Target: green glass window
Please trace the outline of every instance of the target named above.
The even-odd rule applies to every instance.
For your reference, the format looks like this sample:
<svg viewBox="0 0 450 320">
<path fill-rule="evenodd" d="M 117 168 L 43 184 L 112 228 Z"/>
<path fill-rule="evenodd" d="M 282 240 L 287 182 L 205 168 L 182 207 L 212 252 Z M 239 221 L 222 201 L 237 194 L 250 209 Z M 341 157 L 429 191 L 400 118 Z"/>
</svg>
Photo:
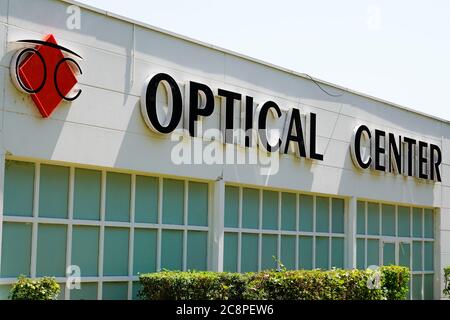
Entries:
<svg viewBox="0 0 450 320">
<path fill-rule="evenodd" d="M 257 189 L 243 188 L 243 197 L 242 220 L 242 227 L 245 228 L 257 229 L 259 226 L 259 192 Z"/>
<path fill-rule="evenodd" d="M 128 222 L 129 220 L 130 197 L 131 187 L 131 176 L 127 174 L 108 172 L 106 180 L 106 220 L 113 221 Z"/>
<path fill-rule="evenodd" d="M 429 209 L 425 209 L 424 212 L 424 237 L 427 238 L 434 238 L 434 221 L 433 210 Z"/>
<path fill-rule="evenodd" d="M 157 231 L 153 229 L 148 229 L 136 228 L 134 231 L 134 248 L 133 253 L 134 257 L 133 268 L 133 274 L 155 272 L 157 268 L 156 264 L 157 248 Z"/>
<path fill-rule="evenodd" d="M 425 271 L 433 271 L 434 269 L 434 247 L 433 242 L 426 241 L 425 243 L 424 241 L 424 265 Z"/>
<path fill-rule="evenodd" d="M 332 259 L 331 263 L 332 267 L 340 268 L 344 268 L 344 239 L 335 237 L 336 238 L 332 238 L 332 250 L 331 248 Z"/>
<path fill-rule="evenodd" d="M 188 191 L 188 224 L 198 226 L 208 226 L 208 183 L 189 182 Z"/>
<path fill-rule="evenodd" d="M 282 201 L 281 206 L 281 229 L 283 230 L 296 231 L 296 195 L 292 193 L 282 193 L 281 197 Z"/>
<path fill-rule="evenodd" d="M 161 256 L 161 268 L 171 270 L 183 270 L 183 231 L 173 230 L 163 230 L 162 233 Z"/>
<path fill-rule="evenodd" d="M 433 292 L 433 287 L 434 289 L 433 282 L 433 274 L 425 274 L 424 277 L 424 291 L 423 289 L 424 295 L 424 299 L 427 300 L 432 300 L 434 295 Z"/>
<path fill-rule="evenodd" d="M 395 243 L 388 242 L 384 242 L 383 245 L 383 265 L 395 265 Z"/>
<path fill-rule="evenodd" d="M 73 216 L 74 219 L 89 220 L 100 220 L 100 209 L 101 187 L 101 172 L 96 170 L 80 169 L 75 169 Z"/>
<path fill-rule="evenodd" d="M 315 268 L 326 269 L 330 268 L 329 267 L 329 238 L 325 237 L 316 237 L 316 249 L 315 247 L 316 261 Z"/>
<path fill-rule="evenodd" d="M 313 237 L 305 236 L 299 236 L 299 269 L 313 269 Z"/>
<path fill-rule="evenodd" d="M 162 216 L 163 224 L 170 224 L 181 225 L 183 224 L 184 202 L 184 181 L 179 180 L 167 179 L 163 179 L 163 214 Z"/>
<path fill-rule="evenodd" d="M 105 276 L 123 276 L 128 275 L 129 235 L 129 229 L 125 228 L 109 227 L 105 227 L 104 250 L 104 260 L 103 267 Z"/>
<path fill-rule="evenodd" d="M 399 243 L 399 265 L 404 266 L 410 268 L 410 261 L 411 249 L 411 245 L 408 243 Z"/>
<path fill-rule="evenodd" d="M 367 226 L 367 233 L 370 235 L 379 235 L 380 233 L 380 227 L 379 229 L 380 224 L 379 205 L 375 203 L 368 203 Z"/>
<path fill-rule="evenodd" d="M 365 202 L 359 201 L 357 203 L 357 234 L 365 234 Z"/>
<path fill-rule="evenodd" d="M 157 223 L 158 211 L 158 205 L 159 183 L 158 178 L 153 177 L 141 176 L 136 176 L 135 204 L 135 222 L 142 223 Z"/>
<path fill-rule="evenodd" d="M 241 260 L 241 272 L 249 272 L 258 270 L 258 235 L 254 234 L 243 233 L 242 236 Z"/>
<path fill-rule="evenodd" d="M 7 300 L 9 299 L 10 291 L 12 286 L 10 285 L 0 285 L 0 300 Z"/>
<path fill-rule="evenodd" d="M 372 265 L 376 265 L 376 266 L 380 265 L 379 252 L 379 240 L 369 239 L 367 241 L 367 267 L 371 266 Z"/>
<path fill-rule="evenodd" d="M 139 296 L 139 292 L 141 289 L 141 285 L 139 281 L 134 281 L 132 285 L 132 300 L 141 300 L 141 298 Z"/>
<path fill-rule="evenodd" d="M 422 237 L 422 230 L 423 226 L 422 219 L 422 209 L 418 208 L 413 208 L 413 236 L 416 237 Z"/>
<path fill-rule="evenodd" d="M 365 269 L 365 240 L 363 239 L 357 239 L 357 268 L 360 269 Z"/>
<path fill-rule="evenodd" d="M 416 271 L 422 271 L 422 242 L 418 241 L 414 241 L 413 244 L 413 270 Z"/>
<path fill-rule="evenodd" d="M 311 232 L 313 231 L 313 196 L 301 195 L 299 197 L 299 227 L 300 231 L 304 231 Z"/>
<path fill-rule="evenodd" d="M 126 282 L 104 282 L 103 284 L 102 295 L 102 299 L 105 300 L 127 300 L 128 296 L 128 283 Z"/>
<path fill-rule="evenodd" d="M 32 223 L 17 223 L 3 222 L 2 239 L 2 244 L 1 275 L 3 277 L 16 277 L 22 274 L 28 276 L 30 275 L 31 251 L 32 227 Z"/>
<path fill-rule="evenodd" d="M 332 232 L 335 233 L 344 233 L 344 218 L 345 204 L 343 199 L 332 199 Z"/>
<path fill-rule="evenodd" d="M 413 275 L 412 276 L 412 299 L 415 300 L 421 300 L 423 295 L 422 294 L 422 275 L 420 274 L 415 274 Z"/>
<path fill-rule="evenodd" d="M 189 195 L 188 199 L 189 203 L 188 208 L 188 224 L 192 226 L 208 226 L 208 183 L 189 182 Z"/>
<path fill-rule="evenodd" d="M 316 197 L 316 231 L 319 232 L 329 232 L 329 198 L 321 197 Z"/>
<path fill-rule="evenodd" d="M 64 277 L 66 274 L 66 250 L 67 228 L 65 225 L 61 225 L 39 224 L 38 229 L 37 257 L 36 266 L 36 272 L 37 276 L 53 276 Z"/>
<path fill-rule="evenodd" d="M 90 226 L 73 226 L 72 235 L 72 251 L 71 264 L 80 266 L 81 276 L 98 276 L 98 263 L 99 241 L 99 228 Z"/>
<path fill-rule="evenodd" d="M 407 207 L 403 207 L 399 206 L 398 209 L 398 236 L 403 237 L 409 237 L 411 236 L 410 225 L 410 209 Z"/>
<path fill-rule="evenodd" d="M 284 235 L 282 236 L 281 237 L 281 261 L 286 268 L 290 270 L 294 270 L 295 268 L 296 246 L 296 237 L 294 236 L 288 236 Z"/>
<path fill-rule="evenodd" d="M 395 236 L 395 206 L 391 205 L 382 205 L 382 234 L 384 235 L 391 236 Z"/>
<path fill-rule="evenodd" d="M 98 285 L 95 281 L 95 283 L 81 283 L 80 285 L 80 289 L 72 289 L 70 292 L 70 299 L 73 300 L 97 300 L 97 291 Z"/>
<path fill-rule="evenodd" d="M 225 188 L 225 222 L 224 220 L 225 227 L 237 228 L 239 223 L 239 187 L 227 186 Z"/>
<path fill-rule="evenodd" d="M 35 164 L 31 163 L 15 161 L 10 160 L 6 160 L 4 183 L 4 215 L 17 216 L 32 216 L 33 210 L 34 180 Z"/>
<path fill-rule="evenodd" d="M 273 191 L 263 191 L 263 218 L 262 225 L 263 229 L 278 230 L 278 193 Z"/>
<path fill-rule="evenodd" d="M 69 177 L 69 168 L 60 166 L 42 164 L 40 168 L 40 179 L 39 202 L 39 217 L 60 218 L 67 218 L 68 210 L 68 199 Z"/>
<path fill-rule="evenodd" d="M 224 236 L 224 255 L 223 270 L 229 272 L 237 272 L 237 266 L 238 244 L 238 234 L 236 233 L 225 233 Z"/>
<path fill-rule="evenodd" d="M 262 250 L 261 265 L 261 269 L 264 270 L 276 269 L 277 265 L 277 261 L 274 259 L 278 259 L 277 248 L 277 240 L 278 236 L 276 235 L 262 235 Z"/>
<path fill-rule="evenodd" d="M 207 238 L 208 234 L 207 232 L 193 231 L 188 231 L 187 236 L 187 268 L 190 270 L 207 270 Z"/>
</svg>

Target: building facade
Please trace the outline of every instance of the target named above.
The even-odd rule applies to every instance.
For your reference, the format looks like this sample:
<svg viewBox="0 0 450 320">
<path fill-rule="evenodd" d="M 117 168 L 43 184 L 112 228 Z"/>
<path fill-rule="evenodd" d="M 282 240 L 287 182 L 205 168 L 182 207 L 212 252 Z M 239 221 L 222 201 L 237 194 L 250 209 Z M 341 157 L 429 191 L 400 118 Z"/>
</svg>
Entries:
<svg viewBox="0 0 450 320">
<path fill-rule="evenodd" d="M 166 269 L 246 272 L 277 268 L 280 262 L 289 269 L 365 268 L 380 265 L 397 264 L 411 267 L 410 299 L 442 299 L 443 267 L 450 264 L 450 127 L 447 121 L 423 114 L 319 80 L 73 2 L 45 0 L 0 0 L 0 151 L 0 296 L 4 299 L 17 276 L 54 276 L 62 285 L 61 299 L 135 299 L 138 288 L 138 274 Z M 82 288 L 67 289 L 66 282 Z"/>
</svg>

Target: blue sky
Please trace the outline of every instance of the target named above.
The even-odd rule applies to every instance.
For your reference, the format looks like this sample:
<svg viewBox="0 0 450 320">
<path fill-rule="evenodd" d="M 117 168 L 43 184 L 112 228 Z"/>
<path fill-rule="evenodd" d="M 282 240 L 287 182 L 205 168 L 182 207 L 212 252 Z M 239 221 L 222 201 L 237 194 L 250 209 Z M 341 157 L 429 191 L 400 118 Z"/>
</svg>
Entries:
<svg viewBox="0 0 450 320">
<path fill-rule="evenodd" d="M 450 120 L 450 1 L 442 0 L 427 1 L 405 0 L 344 0 L 340 1 L 324 0 L 307 1 L 303 0 L 251 0 L 247 1 L 229 0 L 157 0 L 81 0 L 81 2 L 234 51 L 331 82 L 430 114 Z"/>
</svg>

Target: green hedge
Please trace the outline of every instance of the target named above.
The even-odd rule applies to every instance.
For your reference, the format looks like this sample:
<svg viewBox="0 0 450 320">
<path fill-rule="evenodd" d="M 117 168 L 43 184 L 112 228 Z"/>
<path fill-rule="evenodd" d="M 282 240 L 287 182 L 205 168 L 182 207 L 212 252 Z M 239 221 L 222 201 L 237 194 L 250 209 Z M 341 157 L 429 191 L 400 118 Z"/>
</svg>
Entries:
<svg viewBox="0 0 450 320">
<path fill-rule="evenodd" d="M 405 299 L 408 291 L 409 269 L 397 266 L 385 266 L 379 268 L 379 273 L 369 270 L 347 270 L 335 269 L 327 271 L 318 270 L 278 271 L 268 271 L 242 274 L 236 273 L 194 272 L 180 272 L 166 271 L 140 275 L 141 289 L 139 293 L 140 298 L 150 300 L 288 300 L 368 300 Z"/>
<path fill-rule="evenodd" d="M 54 278 L 50 277 L 45 277 L 38 279 L 31 279 L 24 276 L 19 276 L 18 281 L 14 283 L 10 291 L 10 296 L 9 296 L 11 300 L 56 300 L 57 297 L 60 291 L 60 287 Z"/>
</svg>

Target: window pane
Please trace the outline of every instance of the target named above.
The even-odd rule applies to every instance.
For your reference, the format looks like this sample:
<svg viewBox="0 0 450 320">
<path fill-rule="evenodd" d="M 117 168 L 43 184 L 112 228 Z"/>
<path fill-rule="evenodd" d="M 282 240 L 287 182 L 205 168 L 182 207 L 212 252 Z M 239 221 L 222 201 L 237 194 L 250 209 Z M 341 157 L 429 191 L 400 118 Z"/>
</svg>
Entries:
<svg viewBox="0 0 450 320">
<path fill-rule="evenodd" d="M 101 186 L 101 172 L 93 170 L 81 169 L 76 168 L 75 171 L 74 194 L 74 200 L 73 215 L 75 219 L 90 220 L 100 220 L 100 208 Z"/>
<path fill-rule="evenodd" d="M 207 232 L 193 231 L 188 231 L 187 238 L 187 268 L 190 270 L 207 270 L 207 238 L 208 234 Z"/>
<path fill-rule="evenodd" d="M 139 292 L 141 289 L 141 285 L 139 281 L 135 281 L 137 282 L 133 282 L 132 287 L 132 300 L 141 300 L 141 298 L 139 296 Z"/>
<path fill-rule="evenodd" d="M 99 227 L 83 226 L 73 226 L 72 235 L 72 251 L 71 264 L 80 266 L 81 276 L 98 276 L 98 263 L 99 241 Z"/>
<path fill-rule="evenodd" d="M 357 268 L 360 269 L 365 269 L 365 240 L 363 239 L 357 239 Z"/>
<path fill-rule="evenodd" d="M 10 292 L 12 285 L 0 285 L 0 300 L 8 300 L 9 298 Z"/>
<path fill-rule="evenodd" d="M 126 282 L 105 282 L 103 283 L 102 298 L 104 300 L 127 300 L 128 296 L 128 283 Z"/>
<path fill-rule="evenodd" d="M 395 236 L 395 207 L 391 205 L 382 205 L 382 234 L 385 235 L 391 236 Z"/>
<path fill-rule="evenodd" d="M 415 300 L 422 300 L 422 275 L 420 274 L 418 275 L 412 275 L 412 299 Z"/>
<path fill-rule="evenodd" d="M 278 193 L 273 191 L 263 191 L 263 219 L 262 223 L 263 229 L 267 229 L 276 230 L 278 229 Z"/>
<path fill-rule="evenodd" d="M 157 268 L 156 264 L 157 248 L 157 230 L 136 228 L 134 232 L 134 248 L 133 253 L 134 257 L 133 268 L 133 274 L 155 272 Z"/>
<path fill-rule="evenodd" d="M 152 177 L 140 176 L 136 176 L 135 204 L 135 221 L 139 223 L 157 223 L 158 209 L 158 205 L 159 183 L 158 178 Z"/>
<path fill-rule="evenodd" d="M 380 265 L 379 252 L 379 240 L 368 239 L 367 242 L 367 267 L 371 266 L 373 265 L 378 266 Z"/>
<path fill-rule="evenodd" d="M 204 226 L 208 225 L 208 183 L 189 182 L 188 189 L 188 225 Z"/>
<path fill-rule="evenodd" d="M 399 265 L 404 266 L 410 268 L 410 261 L 411 249 L 411 245 L 408 243 L 399 243 Z"/>
<path fill-rule="evenodd" d="M 1 277 L 16 277 L 22 274 L 28 276 L 30 275 L 31 251 L 32 227 L 32 223 L 17 223 L 3 222 L 2 248 L 1 271 Z"/>
<path fill-rule="evenodd" d="M 35 165 L 31 163 L 15 161 L 10 160 L 6 160 L 5 168 L 4 195 L 4 215 L 19 216 L 32 216 L 33 209 L 34 179 Z"/>
<path fill-rule="evenodd" d="M 329 232 L 329 198 L 321 197 L 316 197 L 316 231 L 319 232 Z"/>
<path fill-rule="evenodd" d="M 224 236 L 224 265 L 223 267 L 224 271 L 229 272 L 237 272 L 237 265 L 238 243 L 238 234 L 236 233 L 225 233 Z"/>
<path fill-rule="evenodd" d="M 66 273 L 66 241 L 67 237 L 65 225 L 61 225 L 39 224 L 38 229 L 37 257 L 36 268 L 37 276 L 56 276 L 63 277 Z"/>
<path fill-rule="evenodd" d="M 130 197 L 131 185 L 131 176 L 127 174 L 109 172 L 107 173 L 106 190 L 106 220 L 111 221 L 115 221 L 128 222 L 129 220 Z"/>
<path fill-rule="evenodd" d="M 434 295 L 433 292 L 433 287 L 434 289 L 433 282 L 433 274 L 427 274 L 425 275 L 424 276 L 424 299 L 427 300 L 432 300 Z"/>
<path fill-rule="evenodd" d="M 380 218 L 379 211 L 379 205 L 375 203 L 368 203 L 368 214 L 367 219 L 368 217 L 367 226 L 367 233 L 370 235 L 379 235 Z"/>
<path fill-rule="evenodd" d="M 344 268 L 344 239 L 342 238 L 332 238 L 332 267 L 340 268 Z"/>
<path fill-rule="evenodd" d="M 313 267 L 313 237 L 303 236 L 299 236 L 299 269 L 312 269 Z"/>
<path fill-rule="evenodd" d="M 357 234 L 365 234 L 365 202 L 359 201 L 357 203 Z"/>
<path fill-rule="evenodd" d="M 128 275 L 128 259 L 129 237 L 129 230 L 125 228 L 107 227 L 105 228 L 104 249 L 104 263 L 103 267 L 105 276 L 121 276 Z"/>
<path fill-rule="evenodd" d="M 398 206 L 398 236 L 403 237 L 409 237 L 411 236 L 410 227 L 410 209 L 407 207 Z"/>
<path fill-rule="evenodd" d="M 433 238 L 434 236 L 434 221 L 433 210 L 429 209 L 425 209 L 424 212 L 424 236 L 427 238 Z"/>
<path fill-rule="evenodd" d="M 179 180 L 167 179 L 163 179 L 163 212 L 162 216 L 163 224 L 172 224 L 181 225 L 183 224 L 184 202 L 184 181 Z"/>
<path fill-rule="evenodd" d="M 299 225 L 300 231 L 307 231 L 312 232 L 313 230 L 313 196 L 301 195 L 299 197 Z"/>
<path fill-rule="evenodd" d="M 80 283 L 80 289 L 72 289 L 70 292 L 70 299 L 73 300 L 97 300 L 97 291 L 98 285 L 95 281 L 95 283 Z"/>
<path fill-rule="evenodd" d="M 422 269 L 422 242 L 414 241 L 413 244 L 413 270 L 416 271 L 421 271 Z"/>
<path fill-rule="evenodd" d="M 395 265 L 395 243 L 384 242 L 383 245 L 383 265 Z"/>
<path fill-rule="evenodd" d="M 183 266 L 183 231 L 169 230 L 163 230 L 162 233 L 161 256 L 161 269 L 176 270 L 182 270 Z"/>
<path fill-rule="evenodd" d="M 245 272 L 256 271 L 258 270 L 258 235 L 254 234 L 249 234 L 243 233 L 242 236 L 241 262 L 241 272 Z"/>
<path fill-rule="evenodd" d="M 261 270 L 265 270 L 276 269 L 277 267 L 277 262 L 275 259 L 279 258 L 278 257 L 277 252 L 277 240 L 278 236 L 276 235 L 262 235 L 262 251 L 261 266 Z"/>
<path fill-rule="evenodd" d="M 344 212 L 345 208 L 343 199 L 332 199 L 332 232 L 335 233 L 344 233 Z"/>
<path fill-rule="evenodd" d="M 285 267 L 286 269 L 293 270 L 295 269 L 296 246 L 296 237 L 294 236 L 283 236 L 285 235 L 281 236 L 281 261 Z"/>
<path fill-rule="evenodd" d="M 296 195 L 292 193 L 282 193 L 281 219 L 281 228 L 282 230 L 286 230 L 295 231 L 296 229 Z"/>
<path fill-rule="evenodd" d="M 433 271 L 434 269 L 434 247 L 433 242 L 427 242 L 429 241 L 425 242 L 424 243 L 424 263 L 425 271 Z"/>
<path fill-rule="evenodd" d="M 413 208 L 413 236 L 416 237 L 422 237 L 422 209 L 417 208 Z"/>
<path fill-rule="evenodd" d="M 237 228 L 239 221 L 239 187 L 226 186 L 225 189 L 225 227 L 230 227 Z"/>
<path fill-rule="evenodd" d="M 40 170 L 40 179 L 39 202 L 39 217 L 62 218 L 67 218 L 68 208 L 68 198 L 69 176 L 69 168 L 60 166 L 48 165 L 42 164 Z"/>
<path fill-rule="evenodd" d="M 257 229 L 259 226 L 259 191 L 255 189 L 245 188 L 243 190 L 243 199 L 242 220 L 242 224 L 243 228 L 248 228 Z"/>
<path fill-rule="evenodd" d="M 329 239 L 326 237 L 316 237 L 316 248 L 315 252 L 316 256 L 315 259 L 316 265 L 315 263 L 315 268 L 325 269 L 329 269 Z"/>
</svg>

